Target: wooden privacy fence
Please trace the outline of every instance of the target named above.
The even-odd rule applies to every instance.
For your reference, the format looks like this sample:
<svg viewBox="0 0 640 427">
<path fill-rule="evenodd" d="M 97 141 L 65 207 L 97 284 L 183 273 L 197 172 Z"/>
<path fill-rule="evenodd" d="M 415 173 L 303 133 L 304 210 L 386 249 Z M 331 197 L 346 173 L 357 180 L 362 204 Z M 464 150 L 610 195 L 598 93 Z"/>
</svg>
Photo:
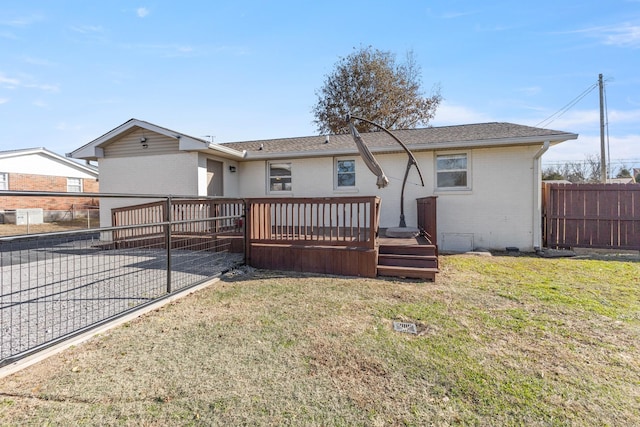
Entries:
<svg viewBox="0 0 640 427">
<path fill-rule="evenodd" d="M 343 198 L 267 198 L 247 200 L 247 263 L 255 267 L 299 271 L 372 277 L 376 277 L 377 249 L 377 238 L 380 210 L 380 199 L 376 197 L 345 197 Z"/>
<path fill-rule="evenodd" d="M 567 248 L 580 247 L 622 249 L 640 250 L 640 184 L 569 184 L 543 183 L 543 238 L 545 247 Z"/>
</svg>

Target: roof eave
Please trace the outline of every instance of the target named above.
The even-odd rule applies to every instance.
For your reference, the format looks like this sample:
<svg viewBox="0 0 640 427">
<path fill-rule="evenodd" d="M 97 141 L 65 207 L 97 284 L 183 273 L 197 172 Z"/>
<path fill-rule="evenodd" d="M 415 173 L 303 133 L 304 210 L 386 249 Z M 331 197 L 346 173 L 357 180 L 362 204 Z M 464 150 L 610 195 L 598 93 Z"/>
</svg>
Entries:
<svg viewBox="0 0 640 427">
<path fill-rule="evenodd" d="M 136 127 L 160 134 L 170 138 L 178 140 L 180 150 L 185 151 L 205 151 L 213 150 L 219 155 L 229 158 L 243 158 L 244 153 L 230 148 L 211 144 L 207 141 L 196 138 L 166 129 L 148 122 L 136 119 L 130 119 L 130 120 L 83 146 L 67 154 L 68 157 L 87 160 L 97 160 L 104 157 L 104 147 L 125 133 Z"/>
<path fill-rule="evenodd" d="M 531 137 L 511 138 L 505 138 L 488 140 L 468 141 L 459 141 L 417 144 L 406 144 L 409 149 L 415 152 L 457 149 L 486 148 L 541 144 L 548 140 L 552 146 L 568 140 L 577 139 L 578 135 L 571 133 L 561 134 Z M 322 150 L 279 152 L 270 153 L 262 151 L 247 152 L 244 160 L 260 160 L 294 158 L 340 156 L 359 154 L 354 144 L 353 148 Z M 388 146 L 386 147 L 369 147 L 372 153 L 377 154 L 390 154 L 404 151 L 400 146 Z"/>
</svg>

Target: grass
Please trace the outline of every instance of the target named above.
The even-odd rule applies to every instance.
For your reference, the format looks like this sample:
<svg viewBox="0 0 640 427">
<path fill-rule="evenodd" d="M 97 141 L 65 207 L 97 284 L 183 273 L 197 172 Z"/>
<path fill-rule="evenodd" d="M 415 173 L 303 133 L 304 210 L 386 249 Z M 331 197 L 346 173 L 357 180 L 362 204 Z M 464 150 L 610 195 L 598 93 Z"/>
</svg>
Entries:
<svg viewBox="0 0 640 427">
<path fill-rule="evenodd" d="M 524 256 L 481 257 L 458 255 L 441 257 L 442 270 L 435 284 L 410 281 L 322 277 L 262 271 L 227 276 L 211 287 L 165 307 L 0 381 L 0 425 L 533 425 L 640 425 L 640 262 L 615 259 L 546 259 Z M 411 335 L 392 331 L 393 320 L 416 322 L 419 334 Z"/>
</svg>

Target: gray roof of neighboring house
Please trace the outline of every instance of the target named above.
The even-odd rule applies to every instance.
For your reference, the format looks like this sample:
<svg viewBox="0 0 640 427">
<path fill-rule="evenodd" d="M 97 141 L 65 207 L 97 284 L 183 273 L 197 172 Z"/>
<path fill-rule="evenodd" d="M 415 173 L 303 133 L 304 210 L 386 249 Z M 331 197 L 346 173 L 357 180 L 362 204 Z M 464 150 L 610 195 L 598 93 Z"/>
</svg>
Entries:
<svg viewBox="0 0 640 427">
<path fill-rule="evenodd" d="M 400 130 L 395 130 L 391 132 L 411 149 L 416 151 L 425 150 L 517 145 L 526 145 L 540 143 L 548 140 L 552 145 L 564 141 L 577 138 L 577 134 L 509 123 L 487 123 Z M 246 159 L 317 156 L 356 152 L 356 146 L 350 134 L 300 137 L 225 143 L 219 144 L 238 151 L 246 151 Z M 403 150 L 385 131 L 362 133 L 363 139 L 372 152 L 394 152 Z"/>
</svg>

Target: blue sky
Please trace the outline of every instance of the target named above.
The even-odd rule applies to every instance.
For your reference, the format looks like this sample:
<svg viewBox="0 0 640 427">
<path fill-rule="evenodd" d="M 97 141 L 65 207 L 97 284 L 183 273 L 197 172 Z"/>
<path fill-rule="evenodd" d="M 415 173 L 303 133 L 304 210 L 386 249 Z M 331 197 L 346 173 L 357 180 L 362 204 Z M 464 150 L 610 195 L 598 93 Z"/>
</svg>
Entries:
<svg viewBox="0 0 640 427">
<path fill-rule="evenodd" d="M 434 126 L 495 121 L 505 121 L 534 126 L 550 117 L 596 83 L 600 72 L 605 76 L 610 157 L 613 165 L 640 166 L 640 0 L 515 2 L 437 1 L 276 1 L 236 0 L 232 2 L 202 1 L 31 1 L 4 2 L 0 14 L 0 150 L 43 146 L 60 154 L 74 150 L 133 117 L 195 136 L 214 135 L 217 142 L 315 135 L 312 111 L 317 91 L 340 57 L 348 56 L 355 47 L 370 46 L 395 53 L 400 61 L 410 49 L 421 66 L 423 87 L 428 95 L 435 84 L 440 86 L 444 101 L 432 122 Z M 581 134 L 578 140 L 554 146 L 543 158 L 546 163 L 568 160 L 583 160 L 587 155 L 599 155 L 599 103 L 597 87 L 567 112 L 545 127 Z"/>
</svg>

